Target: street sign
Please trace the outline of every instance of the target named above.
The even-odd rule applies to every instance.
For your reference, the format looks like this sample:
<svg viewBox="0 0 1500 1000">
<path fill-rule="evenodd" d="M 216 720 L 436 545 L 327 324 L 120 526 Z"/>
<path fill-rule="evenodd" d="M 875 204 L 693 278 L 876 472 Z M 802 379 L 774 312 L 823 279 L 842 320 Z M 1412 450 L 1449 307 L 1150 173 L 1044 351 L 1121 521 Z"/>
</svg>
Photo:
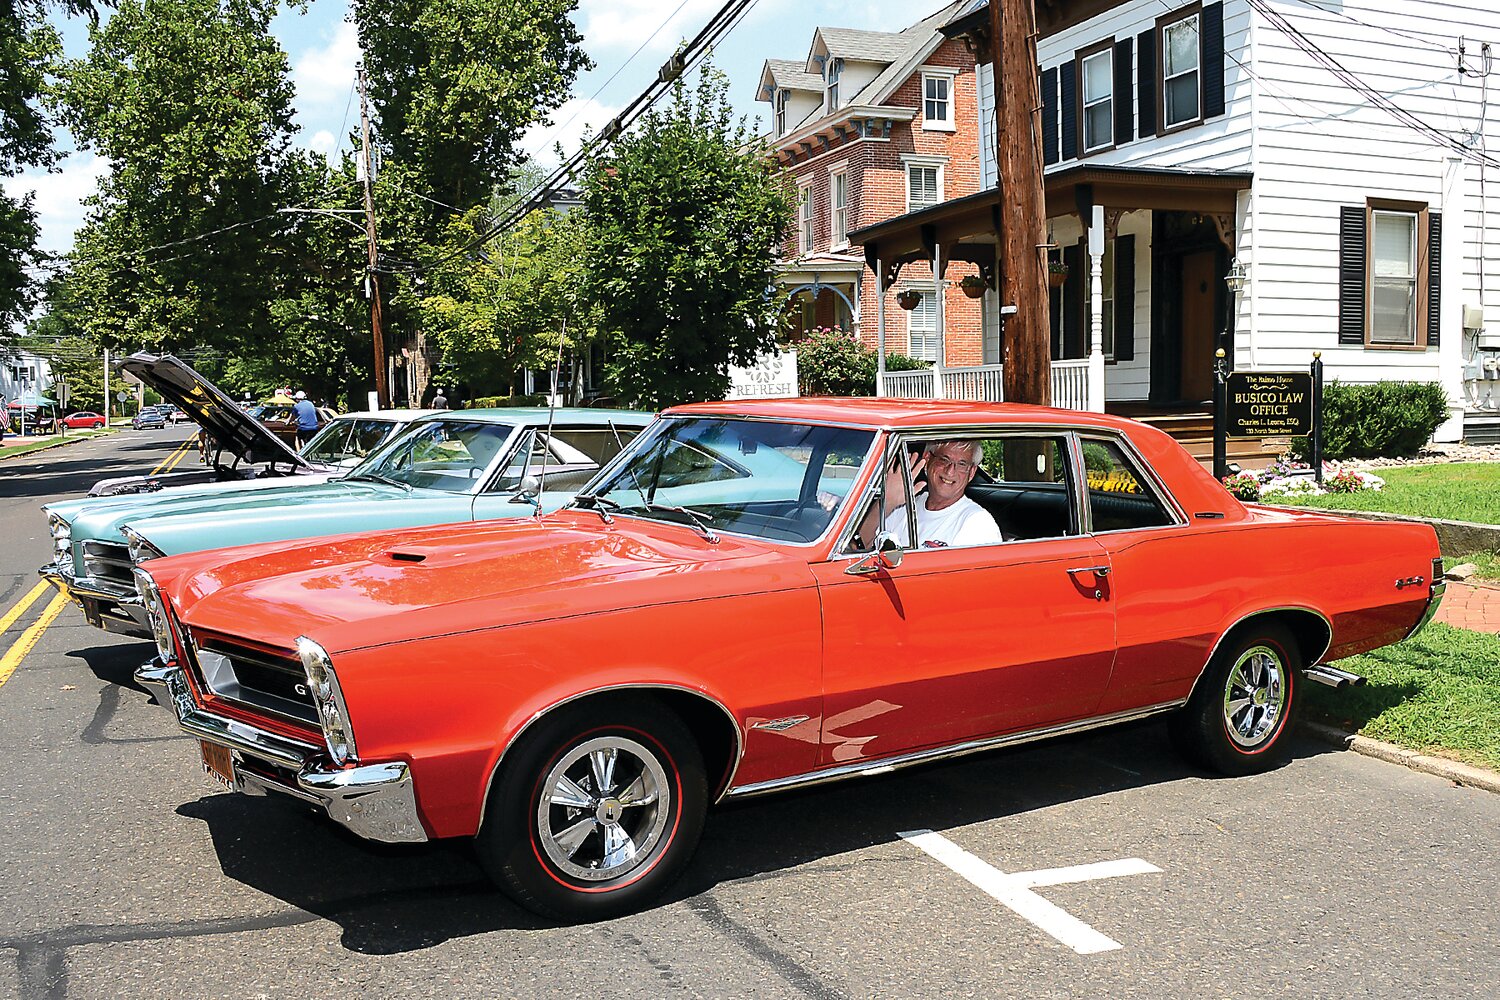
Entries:
<svg viewBox="0 0 1500 1000">
<path fill-rule="evenodd" d="M 118 391 L 115 395 L 116 402 L 126 402 L 129 398 L 129 393 L 125 391 Z"/>
<path fill-rule="evenodd" d="M 1249 372 L 1235 371 L 1227 374 L 1227 428 L 1229 436 L 1254 438 L 1309 435 L 1313 427 L 1313 376 L 1308 372 Z"/>
</svg>

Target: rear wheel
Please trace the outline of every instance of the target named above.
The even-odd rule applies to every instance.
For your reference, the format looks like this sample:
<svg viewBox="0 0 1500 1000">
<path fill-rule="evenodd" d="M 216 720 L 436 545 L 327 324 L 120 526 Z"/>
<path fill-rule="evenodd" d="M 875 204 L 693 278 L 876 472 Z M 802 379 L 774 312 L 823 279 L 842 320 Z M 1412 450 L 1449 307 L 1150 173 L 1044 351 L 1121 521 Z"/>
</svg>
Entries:
<svg viewBox="0 0 1500 1000">
<path fill-rule="evenodd" d="M 701 753 L 691 734 L 677 717 L 649 698 L 630 697 L 563 709 L 539 722 L 508 754 L 492 792 L 476 845 L 481 863 L 501 888 L 527 909 L 568 920 L 598 920 L 639 909 L 669 886 L 686 868 L 700 836 L 707 807 L 707 788 Z"/>
<path fill-rule="evenodd" d="M 1181 753 L 1198 764 L 1227 775 L 1242 775 L 1267 771 L 1284 763 L 1289 755 L 1288 735 L 1300 706 L 1301 656 L 1293 636 L 1283 627 L 1273 623 L 1250 626 L 1231 636 L 1213 657 L 1187 705 L 1170 722 L 1171 737 Z"/>
</svg>

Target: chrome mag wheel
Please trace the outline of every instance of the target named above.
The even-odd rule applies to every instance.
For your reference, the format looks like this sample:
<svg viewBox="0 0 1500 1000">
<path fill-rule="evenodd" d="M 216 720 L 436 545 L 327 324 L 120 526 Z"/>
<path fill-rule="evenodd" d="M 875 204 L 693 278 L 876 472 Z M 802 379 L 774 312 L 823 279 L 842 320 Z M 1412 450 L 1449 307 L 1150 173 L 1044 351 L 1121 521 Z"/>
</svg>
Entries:
<svg viewBox="0 0 1500 1000">
<path fill-rule="evenodd" d="M 1269 645 L 1257 644 L 1242 651 L 1228 672 L 1223 701 L 1223 716 L 1226 733 L 1235 744 L 1246 749 L 1256 748 L 1277 731 L 1288 699 L 1287 668 L 1279 652 Z"/>
<path fill-rule="evenodd" d="M 623 735 L 609 735 L 585 741 L 564 753 L 543 779 L 536 814 L 537 839 L 548 858 L 561 872 L 580 881 L 600 882 L 622 878 L 651 857 L 665 835 L 672 812 L 671 787 L 665 768 L 655 752 Z"/>
</svg>

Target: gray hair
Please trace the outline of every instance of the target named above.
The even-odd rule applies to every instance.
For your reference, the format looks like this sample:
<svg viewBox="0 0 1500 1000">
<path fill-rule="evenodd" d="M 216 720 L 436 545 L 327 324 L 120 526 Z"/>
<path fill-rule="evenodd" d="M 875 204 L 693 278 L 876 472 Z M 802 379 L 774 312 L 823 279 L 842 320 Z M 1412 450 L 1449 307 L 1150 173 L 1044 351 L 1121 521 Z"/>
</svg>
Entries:
<svg viewBox="0 0 1500 1000">
<path fill-rule="evenodd" d="M 947 445 L 956 445 L 969 448 L 972 463 L 977 467 L 983 464 L 983 442 L 979 440 L 947 439 L 926 442 L 923 448 L 924 457 Z"/>
</svg>

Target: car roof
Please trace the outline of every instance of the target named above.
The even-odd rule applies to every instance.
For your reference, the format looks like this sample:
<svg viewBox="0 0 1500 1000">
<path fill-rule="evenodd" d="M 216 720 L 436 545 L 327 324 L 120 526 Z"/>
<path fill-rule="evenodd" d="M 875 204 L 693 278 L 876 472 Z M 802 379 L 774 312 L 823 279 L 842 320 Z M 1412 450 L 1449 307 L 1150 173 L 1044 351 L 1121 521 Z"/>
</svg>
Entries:
<svg viewBox="0 0 1500 1000">
<path fill-rule="evenodd" d="M 335 419 L 339 420 L 360 419 L 380 419 L 394 421 L 409 421 L 419 417 L 448 412 L 442 409 L 404 408 L 391 408 L 393 409 L 354 411 L 337 414 Z"/>
<path fill-rule="evenodd" d="M 544 407 L 515 407 L 511 408 L 482 408 L 462 410 L 439 410 L 437 419 L 458 420 L 473 419 L 523 425 L 545 425 L 551 420 L 603 425 L 609 421 L 643 426 L 655 418 L 653 414 L 640 411 L 600 408 L 560 407 L 552 411 Z"/>
<path fill-rule="evenodd" d="M 664 410 L 664 415 L 735 416 L 765 419 L 850 424 L 875 428 L 881 427 L 900 428 L 1006 423 L 1021 424 L 1052 423 L 1119 430 L 1134 424 L 1125 418 L 1100 413 L 1027 404 L 881 398 L 808 397 L 770 400 L 744 400 L 689 404 Z"/>
</svg>

